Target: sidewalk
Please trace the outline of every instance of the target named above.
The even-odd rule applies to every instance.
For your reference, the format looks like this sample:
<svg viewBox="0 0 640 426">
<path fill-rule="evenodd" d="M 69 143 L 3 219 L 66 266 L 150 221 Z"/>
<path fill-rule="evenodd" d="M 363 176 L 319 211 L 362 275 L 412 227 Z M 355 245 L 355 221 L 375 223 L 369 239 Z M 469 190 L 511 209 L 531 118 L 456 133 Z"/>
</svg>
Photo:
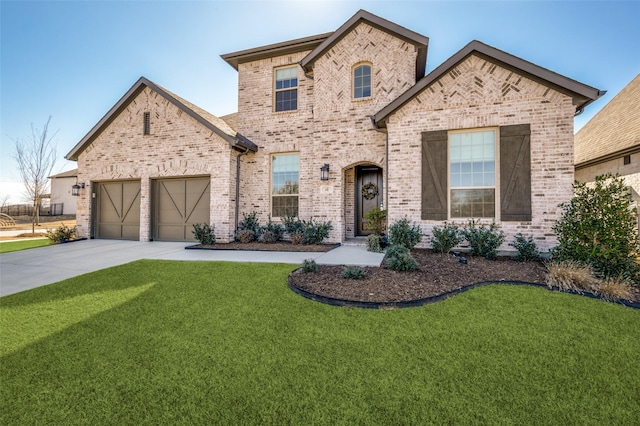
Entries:
<svg viewBox="0 0 640 426">
<path fill-rule="evenodd" d="M 86 240 L 64 244 L 61 244 L 26 250 L 0 254 L 0 296 L 4 296 L 98 270 L 142 259 L 152 259 L 194 261 L 222 261 L 299 264 L 306 259 L 314 259 L 318 264 L 337 265 L 379 266 L 383 258 L 383 254 L 367 252 L 365 247 L 341 246 L 328 252 L 277 252 L 222 250 L 185 250 L 185 247 L 194 243 L 124 241 L 120 240 Z"/>
</svg>

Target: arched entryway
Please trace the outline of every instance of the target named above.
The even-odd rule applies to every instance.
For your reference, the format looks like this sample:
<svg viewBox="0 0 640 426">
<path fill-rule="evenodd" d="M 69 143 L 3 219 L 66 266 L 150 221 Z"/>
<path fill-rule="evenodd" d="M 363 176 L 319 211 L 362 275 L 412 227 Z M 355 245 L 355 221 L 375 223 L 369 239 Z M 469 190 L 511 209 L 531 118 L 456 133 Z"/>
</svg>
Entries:
<svg viewBox="0 0 640 426">
<path fill-rule="evenodd" d="M 366 222 L 364 218 L 370 210 L 376 207 L 381 207 L 383 204 L 383 176 L 381 167 L 373 165 L 360 165 L 355 167 L 354 208 L 354 236 L 363 236 L 368 235 L 372 232 L 366 229 Z"/>
</svg>

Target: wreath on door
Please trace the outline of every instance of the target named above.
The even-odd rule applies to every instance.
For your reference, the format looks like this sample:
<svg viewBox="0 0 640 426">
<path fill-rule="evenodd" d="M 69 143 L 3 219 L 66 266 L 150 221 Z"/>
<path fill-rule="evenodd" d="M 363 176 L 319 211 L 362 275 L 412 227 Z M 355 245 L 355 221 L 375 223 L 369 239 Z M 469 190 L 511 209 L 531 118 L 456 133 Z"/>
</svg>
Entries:
<svg viewBox="0 0 640 426">
<path fill-rule="evenodd" d="M 362 186 L 362 195 L 366 200 L 370 200 L 374 198 L 378 195 L 378 187 L 372 182 L 368 182 Z"/>
</svg>

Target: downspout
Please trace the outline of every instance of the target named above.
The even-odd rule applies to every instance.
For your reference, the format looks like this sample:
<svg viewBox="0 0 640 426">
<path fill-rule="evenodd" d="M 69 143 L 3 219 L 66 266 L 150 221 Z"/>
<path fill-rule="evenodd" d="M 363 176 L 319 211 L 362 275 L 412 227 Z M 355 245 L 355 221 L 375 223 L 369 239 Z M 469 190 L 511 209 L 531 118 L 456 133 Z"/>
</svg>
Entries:
<svg viewBox="0 0 640 426">
<path fill-rule="evenodd" d="M 247 155 L 249 150 L 245 148 L 245 152 L 241 152 L 237 155 L 236 168 L 236 189 L 235 212 L 235 226 L 233 236 L 234 234 L 234 239 L 237 239 L 237 231 L 239 223 L 239 215 L 240 193 L 240 163 L 241 165 L 240 158 L 242 156 Z"/>
</svg>

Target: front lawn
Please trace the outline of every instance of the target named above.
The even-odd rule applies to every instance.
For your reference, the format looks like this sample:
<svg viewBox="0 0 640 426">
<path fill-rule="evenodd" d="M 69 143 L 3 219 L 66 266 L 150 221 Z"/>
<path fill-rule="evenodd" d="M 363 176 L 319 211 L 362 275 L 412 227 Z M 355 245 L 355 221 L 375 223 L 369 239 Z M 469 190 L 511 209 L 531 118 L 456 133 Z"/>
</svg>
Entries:
<svg viewBox="0 0 640 426">
<path fill-rule="evenodd" d="M 634 424 L 640 416 L 640 311 L 596 300 L 534 288 L 500 285 L 478 288 L 442 302 L 418 308 L 382 311 L 331 307 L 301 298 L 287 288 L 286 279 L 292 265 L 159 261 L 143 260 L 63 281 L 59 283 L 0 298 L 0 402 L 0 424 L 439 424 Z"/>
<path fill-rule="evenodd" d="M 20 241 L 16 241 L 0 242 L 0 253 L 4 253 L 40 247 L 50 245 L 51 241 L 46 238 L 42 239 L 33 239 Z"/>
</svg>

